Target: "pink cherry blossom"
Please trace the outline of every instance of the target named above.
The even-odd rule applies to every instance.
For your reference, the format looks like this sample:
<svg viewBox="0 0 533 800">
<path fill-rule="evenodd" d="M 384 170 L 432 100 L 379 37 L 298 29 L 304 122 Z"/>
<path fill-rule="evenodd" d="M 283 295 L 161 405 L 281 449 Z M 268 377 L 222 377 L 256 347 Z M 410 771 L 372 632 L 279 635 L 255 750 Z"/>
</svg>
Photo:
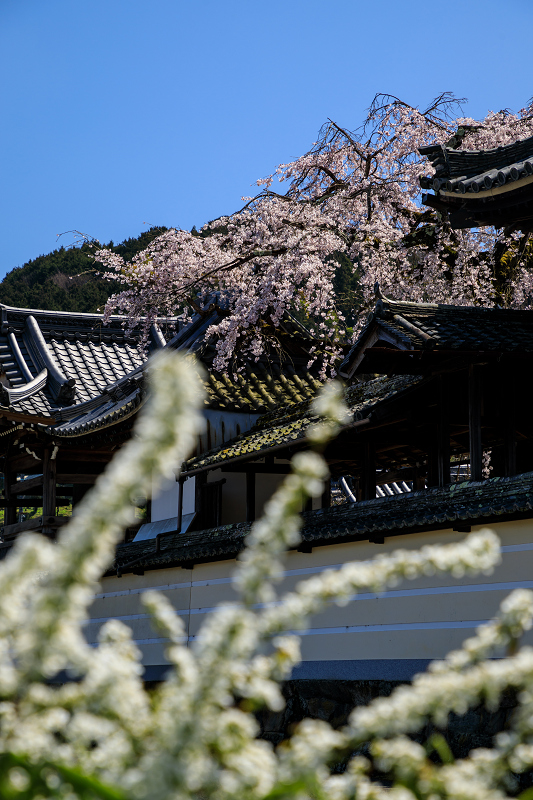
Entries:
<svg viewBox="0 0 533 800">
<path fill-rule="evenodd" d="M 431 174 L 430 162 L 420 156 L 417 149 L 428 144 L 446 143 L 461 126 L 467 131 L 459 146 L 463 149 L 487 149 L 533 135 L 532 107 L 528 107 L 515 114 L 507 111 L 491 112 L 481 122 L 456 116 L 460 105 L 447 92 L 422 111 L 390 96 L 377 95 L 362 126 L 353 132 L 328 120 L 311 149 L 295 161 L 280 165 L 273 174 L 256 181 L 261 190 L 237 212 L 205 225 L 198 234 L 172 228 L 159 237 L 129 263 L 108 249 L 100 249 L 95 255 L 109 276 L 123 284 L 124 290 L 110 299 L 105 312 L 119 311 L 128 315 L 131 327 L 142 323 L 146 331 L 155 317 L 177 315 L 184 321 L 214 297 L 225 317 L 217 327 L 215 367 L 223 371 L 236 356 L 258 358 L 287 311 L 299 311 L 318 341 L 312 357 L 332 370 L 346 331 L 343 318 L 336 308 L 333 280 L 335 272 L 334 254 L 342 252 L 350 259 L 359 275 L 363 299 L 360 311 L 360 325 L 373 303 L 376 280 L 386 295 L 403 300 L 491 306 L 495 304 L 528 306 L 533 292 L 533 276 L 518 258 L 503 277 L 498 261 L 503 251 L 518 252 L 522 235 L 489 228 L 453 230 L 438 212 L 421 205 L 420 173 Z M 274 188 L 276 181 L 289 186 L 284 193 Z"/>
</svg>

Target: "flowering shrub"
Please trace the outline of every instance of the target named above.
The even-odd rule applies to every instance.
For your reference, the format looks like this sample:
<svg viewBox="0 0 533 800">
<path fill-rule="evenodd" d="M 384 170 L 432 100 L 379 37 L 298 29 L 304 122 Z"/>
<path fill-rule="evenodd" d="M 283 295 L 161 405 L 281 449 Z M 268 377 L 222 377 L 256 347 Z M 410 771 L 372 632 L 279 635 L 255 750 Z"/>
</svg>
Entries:
<svg viewBox="0 0 533 800">
<path fill-rule="evenodd" d="M 378 591 L 418 576 L 448 572 L 457 577 L 481 571 L 488 574 L 499 561 L 498 539 L 489 530 L 474 534 L 460 544 L 424 547 L 420 552 L 403 551 L 330 570 L 304 581 L 280 599 L 274 590 L 283 574 L 282 558 L 286 548 L 297 544 L 302 500 L 322 494 L 327 468 L 318 452 L 300 453 L 293 458 L 293 471 L 266 508 L 265 517 L 254 526 L 235 578 L 241 601 L 223 606 L 210 616 L 189 648 L 181 621 L 162 594 L 150 592 L 143 598 L 155 626 L 168 641 L 167 656 L 172 668 L 168 679 L 153 692 L 144 690 L 139 653 L 126 626 L 114 619 L 103 625 L 96 650 L 86 644 L 81 629 L 101 574 L 112 564 L 115 546 L 132 514 L 132 499 L 145 491 L 154 474 L 165 475 L 189 453 L 203 424 L 198 408 L 200 398 L 192 365 L 167 353 L 154 360 L 155 379 L 148 407 L 138 421 L 135 436 L 121 451 L 55 544 L 35 535 L 19 538 L 10 556 L 0 566 L 0 798 L 57 798 L 167 800 L 193 798 L 271 800 L 285 797 L 342 799 L 394 797 L 398 799 L 473 798 L 497 800 L 514 791 L 512 776 L 533 766 L 533 650 L 515 647 L 523 631 L 532 625 L 533 594 L 517 590 L 503 603 L 496 621 L 484 626 L 462 648 L 386 698 L 354 711 L 344 730 L 334 730 L 324 722 L 303 720 L 292 737 L 276 749 L 260 739 L 253 711 L 263 707 L 280 710 L 284 702 L 279 686 L 299 659 L 298 637 L 289 632 L 305 628 L 308 618 L 332 602 L 342 604 L 360 590 Z M 476 750 L 465 760 L 450 764 L 444 743 L 436 744 L 441 760 L 408 738 L 429 720 L 443 726 L 450 711 L 460 714 L 482 702 L 493 708 L 508 686 L 516 689 L 519 703 L 511 730 L 497 737 L 492 750 Z M 309 433 L 318 449 L 346 417 L 338 391 L 332 384 L 316 402 L 316 411 L 326 418 Z M 77 679 L 58 687 L 50 684 L 49 679 L 64 668 Z M 389 776 L 393 788 L 387 789 L 374 777 L 376 768 Z M 370 742 L 369 758 L 352 755 L 362 742 Z M 348 766 L 343 774 L 332 774 L 329 766 L 343 759 Z M 486 658 L 506 648 L 510 658 L 492 662 Z"/>
<path fill-rule="evenodd" d="M 419 155 L 418 148 L 431 144 L 451 142 L 460 150 L 490 149 L 533 135 L 532 106 L 517 112 L 491 112 L 481 122 L 460 116 L 460 103 L 445 92 L 423 111 L 391 96 L 377 95 L 362 126 L 354 132 L 329 121 L 308 153 L 289 163 L 280 165 L 272 176 L 257 181 L 261 190 L 255 198 L 243 198 L 245 208 L 205 225 L 199 233 L 173 229 L 165 232 L 129 262 L 104 248 L 95 255 L 110 277 L 122 283 L 125 289 L 108 302 L 107 314 L 116 309 L 129 315 L 133 326 L 145 315 L 145 330 L 157 315 L 183 314 L 184 319 L 203 302 L 211 302 L 215 291 L 225 316 L 217 330 L 207 330 L 207 335 L 217 332 L 215 368 L 225 369 L 236 352 L 258 356 L 288 310 L 301 312 L 318 340 L 314 357 L 333 364 L 340 340 L 346 335 L 344 319 L 335 302 L 334 279 L 339 253 L 357 274 L 360 286 L 360 322 L 374 301 L 374 285 L 377 280 L 385 294 L 399 300 L 481 305 L 530 306 L 533 288 L 529 234 L 487 228 L 453 230 L 440 213 L 421 205 L 420 173 L 432 174 L 431 164 Z M 289 186 L 284 194 L 275 181 Z"/>
</svg>

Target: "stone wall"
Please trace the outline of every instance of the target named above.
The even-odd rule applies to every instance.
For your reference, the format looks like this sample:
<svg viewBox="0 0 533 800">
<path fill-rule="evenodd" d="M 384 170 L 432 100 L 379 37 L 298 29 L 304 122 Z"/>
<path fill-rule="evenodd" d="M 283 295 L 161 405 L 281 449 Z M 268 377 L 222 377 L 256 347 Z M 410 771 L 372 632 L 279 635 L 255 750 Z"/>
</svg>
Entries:
<svg viewBox="0 0 533 800">
<path fill-rule="evenodd" d="M 283 690 L 287 706 L 281 713 L 259 712 L 258 717 L 263 737 L 276 745 L 291 734 L 298 722 L 307 717 L 326 721 L 336 728 L 342 727 L 347 721 L 351 710 L 357 706 L 366 705 L 376 697 L 387 696 L 402 682 L 379 680 L 291 680 L 284 685 Z M 481 706 L 462 716 L 450 715 L 448 727 L 443 732 L 456 758 L 464 758 L 473 747 L 491 747 L 493 736 L 505 726 L 516 702 L 510 692 L 504 698 L 499 708 L 491 712 Z M 415 738 L 421 742 L 426 741 L 434 729 L 430 724 Z"/>
</svg>

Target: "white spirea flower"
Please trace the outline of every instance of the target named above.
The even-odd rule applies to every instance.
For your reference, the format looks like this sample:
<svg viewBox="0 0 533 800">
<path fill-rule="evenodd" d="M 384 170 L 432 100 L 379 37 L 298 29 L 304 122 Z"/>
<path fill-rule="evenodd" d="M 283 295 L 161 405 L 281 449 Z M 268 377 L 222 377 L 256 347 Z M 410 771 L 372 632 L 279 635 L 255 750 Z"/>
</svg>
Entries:
<svg viewBox="0 0 533 800">
<path fill-rule="evenodd" d="M 304 720 L 289 739 L 276 749 L 259 739 L 254 711 L 265 706 L 279 713 L 285 705 L 280 685 L 300 659 L 297 631 L 331 602 L 342 603 L 361 590 L 377 591 L 426 574 L 490 572 L 499 560 L 499 540 L 486 529 L 457 544 L 424 547 L 420 552 L 402 550 L 361 563 L 347 564 L 298 583 L 296 589 L 275 601 L 274 585 L 283 577 L 283 553 L 299 541 L 300 513 L 307 498 L 321 494 L 328 467 L 317 453 L 298 453 L 293 460 L 293 471 L 266 507 L 265 517 L 254 525 L 235 579 L 240 601 L 222 606 L 207 618 L 194 642 L 188 643 L 185 628 L 169 602 L 158 592 L 147 593 L 143 600 L 157 628 L 168 643 L 169 678 L 151 693 L 143 688 L 141 655 L 126 625 L 113 619 L 101 628 L 97 649 L 87 646 L 81 630 L 100 575 L 110 564 L 133 498 L 186 457 L 203 425 L 192 364 L 165 355 L 155 363 L 156 378 L 150 404 L 136 428 L 136 433 L 54 545 L 38 536 L 20 538 L 11 557 L 0 563 L 0 752 L 19 759 L 7 778 L 14 792 L 32 791 L 36 779 L 46 795 L 77 800 L 100 796 L 98 787 L 85 791 L 63 770 L 73 768 L 112 787 L 106 796 L 123 796 L 131 800 L 264 800 L 266 796 L 355 800 L 503 800 L 510 769 L 520 773 L 533 766 L 533 649 L 516 650 L 520 634 L 532 626 L 533 595 L 520 589 L 505 600 L 495 621 L 483 627 L 459 649 L 409 685 L 352 713 L 348 727 L 340 731 L 319 720 Z M 432 720 L 443 726 L 451 710 L 459 715 L 482 702 L 494 709 L 508 686 L 515 690 L 520 701 L 510 729 L 497 739 L 492 750 L 479 749 L 461 763 L 439 765 L 406 736 Z M 315 412 L 325 414 L 329 432 L 347 421 L 334 388 L 316 403 Z M 69 669 L 79 680 L 56 687 L 45 682 L 49 675 L 62 669 Z M 389 772 L 391 789 L 371 778 L 375 765 Z M 345 773 L 331 775 L 330 763 L 342 758 L 348 763 Z M 362 742 L 371 742 L 368 759 L 353 753 Z M 513 656 L 495 661 L 485 660 L 504 648 Z"/>
</svg>

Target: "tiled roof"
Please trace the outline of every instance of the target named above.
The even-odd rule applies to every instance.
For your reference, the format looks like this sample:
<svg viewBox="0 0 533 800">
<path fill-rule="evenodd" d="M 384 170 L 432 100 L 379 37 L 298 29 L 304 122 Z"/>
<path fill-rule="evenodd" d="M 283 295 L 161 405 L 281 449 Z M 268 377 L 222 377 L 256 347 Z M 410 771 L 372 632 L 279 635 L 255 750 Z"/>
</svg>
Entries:
<svg viewBox="0 0 533 800">
<path fill-rule="evenodd" d="M 104 327 L 102 315 L 80 314 L 15 309 L 0 305 L 2 320 L 0 335 L 0 373 L 5 374 L 0 390 L 0 408 L 26 416 L 47 427 L 48 432 L 60 436 L 79 436 L 116 423 L 134 413 L 143 401 L 144 366 L 146 359 L 139 332 L 125 335 L 125 318 L 113 317 Z M 205 339 L 206 330 L 221 321 L 224 312 L 214 303 L 193 317 L 193 321 L 171 338 L 164 336 L 159 327 L 152 325 L 150 350 L 165 346 L 195 355 L 209 370 L 205 379 L 206 407 L 259 414 L 281 406 L 289 406 L 312 398 L 321 384 L 308 370 L 309 346 L 314 342 L 307 330 L 288 314 L 276 331 L 276 343 L 283 348 L 283 363 L 279 358 L 279 353 L 267 354 L 235 374 L 223 375 L 213 370 L 214 342 Z"/>
<path fill-rule="evenodd" d="M 469 192 L 473 193 L 514 182 L 523 177 L 533 175 L 533 136 L 523 140 L 492 149 L 471 151 L 454 149 L 443 145 L 433 145 L 420 148 L 421 155 L 427 156 L 435 170 L 435 177 L 421 179 L 422 188 L 438 190 L 442 188 L 448 191 L 454 191 L 462 193 Z"/>
<path fill-rule="evenodd" d="M 58 436 L 80 436 L 85 435 L 95 430 L 104 428 L 126 419 L 137 411 L 144 401 L 144 394 L 142 390 L 142 373 L 139 369 L 136 374 L 125 379 L 120 386 L 120 399 L 114 399 L 107 390 L 92 403 L 90 402 L 76 406 L 70 411 L 73 416 L 48 428 L 48 432 Z"/>
<path fill-rule="evenodd" d="M 371 540 L 418 530 L 441 529 L 492 522 L 502 519 L 533 516 L 533 473 L 529 472 L 509 478 L 495 478 L 480 482 L 465 482 L 356 503 L 348 503 L 304 514 L 303 542 L 314 546 L 349 540 Z M 135 569 L 154 569 L 193 562 L 235 557 L 243 548 L 246 535 L 250 529 L 250 523 L 239 523 L 205 531 L 183 534 L 169 534 L 161 539 L 159 553 L 153 540 L 118 546 L 114 569 L 118 568 L 126 572 Z"/>
<path fill-rule="evenodd" d="M 420 153 L 428 157 L 435 169 L 435 176 L 421 176 L 420 181 L 422 188 L 435 190 L 435 195 L 427 194 L 422 195 L 422 203 L 445 213 L 452 228 L 465 228 L 490 225 L 499 228 L 511 225 L 517 229 L 530 230 L 533 217 L 533 136 L 505 146 L 483 151 L 465 151 L 439 145 L 420 148 Z"/>
<path fill-rule="evenodd" d="M 280 405 L 284 407 L 300 403 L 313 397 L 322 384 L 305 368 L 296 369 L 292 364 L 286 364 L 282 369 L 278 364 L 268 363 L 264 358 L 258 362 L 246 365 L 244 371 L 233 376 L 210 371 L 205 382 L 207 396 L 205 403 L 211 408 L 247 410 L 256 413 L 264 413 L 278 408 Z"/>
<path fill-rule="evenodd" d="M 382 346 L 389 341 L 393 347 L 405 350 L 430 353 L 448 352 L 508 354 L 533 353 L 533 312 L 529 310 L 489 308 L 395 301 L 388 298 L 383 298 L 377 301 L 376 307 L 366 326 L 342 363 L 339 370 L 341 375 L 346 376 L 353 374 L 354 365 L 367 347 L 372 347 L 380 339 Z"/>
<path fill-rule="evenodd" d="M 124 328 L 124 318 L 115 317 L 104 327 L 101 315 L 73 314 L 16 309 L 3 306 L 2 310 L 2 326 L 0 332 L 0 368 L 10 385 L 1 388 L 2 406 L 30 416 L 50 417 L 57 419 L 71 415 L 76 407 L 82 412 L 91 401 L 109 400 L 107 389 L 122 381 L 145 361 L 139 333 L 126 335 Z M 42 375 L 45 380 L 37 384 L 35 379 Z"/>
<path fill-rule="evenodd" d="M 261 416 L 250 431 L 212 450 L 186 462 L 183 469 L 183 474 L 190 474 L 221 465 L 237 459 L 260 457 L 271 450 L 304 442 L 308 426 L 319 419 L 310 413 L 310 401 L 306 400 L 288 407 L 284 404 L 275 411 Z M 352 422 L 370 417 L 375 406 L 419 383 L 422 379 L 415 376 L 403 376 L 391 378 L 379 378 L 349 387 L 346 391 L 346 401 L 352 414 Z"/>
</svg>

